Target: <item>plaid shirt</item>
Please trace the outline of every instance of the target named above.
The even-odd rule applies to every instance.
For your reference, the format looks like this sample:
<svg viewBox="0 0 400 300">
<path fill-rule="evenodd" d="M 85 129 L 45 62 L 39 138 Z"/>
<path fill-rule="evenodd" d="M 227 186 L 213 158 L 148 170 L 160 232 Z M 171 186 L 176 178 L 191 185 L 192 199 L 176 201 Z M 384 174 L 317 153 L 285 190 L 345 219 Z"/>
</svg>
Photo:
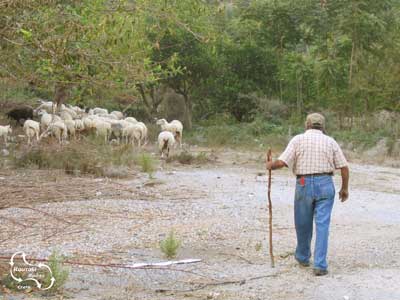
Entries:
<svg viewBox="0 0 400 300">
<path fill-rule="evenodd" d="M 278 159 L 284 162 L 288 167 L 292 169 L 295 175 L 302 175 L 324 173 L 329 173 L 337 169 L 347 166 L 348 164 L 340 147 L 334 139 L 326 135 L 321 131 L 316 129 L 308 129 L 304 134 L 300 134 L 292 138 L 284 152 L 280 156 Z"/>
</svg>

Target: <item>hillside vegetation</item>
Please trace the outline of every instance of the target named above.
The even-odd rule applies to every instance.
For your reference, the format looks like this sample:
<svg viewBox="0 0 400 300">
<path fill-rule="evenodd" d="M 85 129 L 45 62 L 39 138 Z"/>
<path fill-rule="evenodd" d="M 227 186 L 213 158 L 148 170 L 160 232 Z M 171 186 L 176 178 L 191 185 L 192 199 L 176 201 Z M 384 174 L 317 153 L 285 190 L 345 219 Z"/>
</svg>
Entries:
<svg viewBox="0 0 400 300">
<path fill-rule="evenodd" d="M 67 1 L 47 0 L 7 0 L 0 3 L 0 100 L 4 111 L 16 103 L 33 103 L 32 99 L 41 98 L 85 106 L 99 106 L 121 110 L 142 120 L 153 121 L 154 117 L 178 118 L 183 121 L 186 128 L 195 128 L 191 134 L 194 142 L 209 141 L 218 144 L 242 144 L 241 139 L 260 148 L 266 144 L 261 140 L 270 134 L 279 138 L 282 145 L 288 136 L 301 131 L 305 114 L 312 111 L 322 111 L 327 115 L 331 133 L 352 148 L 372 146 L 383 138 L 387 139 L 387 152 L 399 138 L 398 114 L 400 110 L 400 60 L 399 51 L 400 3 L 394 0 L 314 0 L 238 0 L 234 1 L 166 0 L 71 0 Z"/>
</svg>

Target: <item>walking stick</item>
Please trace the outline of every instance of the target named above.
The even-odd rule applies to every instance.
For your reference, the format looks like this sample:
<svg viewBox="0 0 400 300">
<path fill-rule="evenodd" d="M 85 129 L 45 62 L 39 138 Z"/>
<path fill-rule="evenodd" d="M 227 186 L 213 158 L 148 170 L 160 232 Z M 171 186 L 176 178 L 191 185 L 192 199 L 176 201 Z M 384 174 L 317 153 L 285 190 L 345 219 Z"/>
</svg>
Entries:
<svg viewBox="0 0 400 300">
<path fill-rule="evenodd" d="M 275 266 L 273 251 L 272 229 L 272 210 L 271 191 L 271 183 L 272 171 L 268 169 L 268 194 L 267 192 L 268 197 L 268 201 L 269 221 L 269 252 L 271 260 L 271 267 L 274 268 Z M 271 149 L 269 149 L 267 153 L 267 162 L 271 162 L 272 160 L 272 156 Z"/>
</svg>

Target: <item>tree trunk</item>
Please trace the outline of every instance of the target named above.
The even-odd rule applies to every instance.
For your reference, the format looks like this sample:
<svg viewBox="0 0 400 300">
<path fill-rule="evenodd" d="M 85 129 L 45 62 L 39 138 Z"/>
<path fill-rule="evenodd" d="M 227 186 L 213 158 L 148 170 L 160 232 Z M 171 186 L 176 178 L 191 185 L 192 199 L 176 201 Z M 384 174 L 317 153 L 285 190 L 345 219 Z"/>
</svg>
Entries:
<svg viewBox="0 0 400 300">
<path fill-rule="evenodd" d="M 353 68 L 354 61 L 355 49 L 355 43 L 353 38 L 352 47 L 350 60 L 349 73 L 349 89 L 351 89 L 352 84 Z"/>
<path fill-rule="evenodd" d="M 187 93 L 183 94 L 183 95 L 185 102 L 185 120 L 186 126 L 189 130 L 192 129 L 192 101 L 190 97 Z"/>
<path fill-rule="evenodd" d="M 56 103 L 57 107 L 57 112 L 59 112 L 62 104 L 65 102 L 68 96 L 68 93 L 67 88 L 65 85 L 61 84 L 57 84 L 55 88 L 54 102 Z M 53 109 L 53 113 L 55 113 L 54 108 Z"/>
</svg>

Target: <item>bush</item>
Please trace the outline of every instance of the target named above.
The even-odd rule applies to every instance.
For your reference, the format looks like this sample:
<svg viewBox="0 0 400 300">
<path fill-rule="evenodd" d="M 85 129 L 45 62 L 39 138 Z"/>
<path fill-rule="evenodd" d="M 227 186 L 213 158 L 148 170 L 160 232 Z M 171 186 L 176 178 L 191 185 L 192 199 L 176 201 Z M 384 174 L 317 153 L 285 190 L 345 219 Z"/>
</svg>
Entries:
<svg viewBox="0 0 400 300">
<path fill-rule="evenodd" d="M 147 173 L 151 178 L 155 170 L 155 163 L 153 159 L 149 154 L 145 153 L 141 154 L 136 158 L 137 165 L 141 166 L 141 171 Z"/>
<path fill-rule="evenodd" d="M 203 152 L 198 153 L 200 154 L 193 154 L 187 151 L 184 151 L 177 155 L 170 156 L 167 160 L 168 164 L 170 162 L 177 161 L 182 164 L 204 164 L 210 162 L 211 160 L 207 155 L 207 153 Z"/>
<path fill-rule="evenodd" d="M 173 231 L 171 231 L 166 239 L 160 242 L 160 248 L 161 250 L 168 259 L 170 259 L 176 257 L 178 250 L 179 249 L 181 244 L 179 240 L 177 239 L 176 238 Z"/>
<path fill-rule="evenodd" d="M 57 144 L 41 144 L 35 148 L 26 148 L 15 152 L 14 157 L 14 166 L 19 168 L 36 167 L 40 169 L 63 169 L 66 174 L 76 175 L 89 174 L 99 176 L 124 177 L 128 175 L 128 168 L 134 165 L 135 155 L 130 145 L 119 145 L 117 146 L 105 145 L 99 140 L 88 137 L 79 141 L 72 141 L 68 144 L 61 147 Z"/>
<path fill-rule="evenodd" d="M 65 259 L 56 252 L 53 252 L 49 258 L 48 266 L 49 266 L 52 272 L 46 272 L 46 276 L 43 280 L 42 285 L 43 287 L 47 287 L 51 285 L 52 276 L 54 278 L 54 282 L 51 288 L 45 291 L 45 294 L 53 294 L 60 291 L 64 285 L 68 278 L 69 274 L 69 270 L 63 267 L 63 260 Z"/>
</svg>

